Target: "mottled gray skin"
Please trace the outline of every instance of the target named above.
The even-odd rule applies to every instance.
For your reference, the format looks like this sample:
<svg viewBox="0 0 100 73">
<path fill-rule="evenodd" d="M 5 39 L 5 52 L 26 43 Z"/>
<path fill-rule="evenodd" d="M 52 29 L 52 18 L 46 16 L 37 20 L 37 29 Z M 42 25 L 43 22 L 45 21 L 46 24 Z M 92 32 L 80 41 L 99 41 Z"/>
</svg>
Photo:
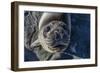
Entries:
<svg viewBox="0 0 100 73">
<path fill-rule="evenodd" d="M 34 35 L 35 33 L 30 33 L 33 34 L 34 36 L 31 37 L 31 38 L 29 38 L 31 42 L 29 43 L 30 45 L 27 48 L 29 49 L 35 53 L 35 52 L 39 60 L 54 60 L 58 58 L 60 58 L 60 55 L 64 50 L 67 49 L 68 46 L 70 41 L 70 32 L 71 32 L 71 21 L 70 21 L 70 15 L 68 15 L 68 19 L 67 19 L 68 23 L 65 23 L 65 22 L 61 21 L 61 18 L 63 14 L 60 13 L 43 13 L 41 17 L 40 20 L 38 20 L 39 21 L 39 23 L 37 23 L 37 27 L 36 27 L 37 28 L 36 31 L 38 31 L 36 32 L 36 35 Z M 36 36 L 36 38 L 34 39 L 34 36 Z M 25 46 L 28 44 L 25 44 Z M 32 40 L 33 38 L 34 40 Z M 37 34 L 37 33 L 39 33 Z M 33 24 L 32 25 L 33 25 Z M 38 27 L 38 28 L 37 27 Z"/>
<path fill-rule="evenodd" d="M 25 14 L 24 21 L 24 46 L 30 50 L 30 47 L 31 43 L 35 41 L 36 39 L 37 41 L 38 35 L 38 31 L 39 31 L 38 27 L 40 18 L 42 14 L 42 12 L 32 12 L 28 11 L 27 14 L 26 16 Z M 34 38 L 33 39 L 33 37 L 34 37 Z"/>
</svg>

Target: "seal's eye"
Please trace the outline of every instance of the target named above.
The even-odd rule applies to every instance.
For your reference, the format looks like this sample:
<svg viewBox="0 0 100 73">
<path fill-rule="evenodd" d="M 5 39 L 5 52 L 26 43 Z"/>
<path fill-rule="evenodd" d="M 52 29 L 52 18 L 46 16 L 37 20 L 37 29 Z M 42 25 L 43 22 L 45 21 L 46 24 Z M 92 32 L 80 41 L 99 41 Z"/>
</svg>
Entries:
<svg viewBox="0 0 100 73">
<path fill-rule="evenodd" d="M 44 31 L 49 32 L 51 28 L 49 27 L 51 26 L 47 26 L 46 30 Z"/>
<path fill-rule="evenodd" d="M 43 34 L 45 38 L 47 37 L 47 33 L 52 29 L 50 28 L 52 27 L 48 26 L 44 28 Z"/>
</svg>

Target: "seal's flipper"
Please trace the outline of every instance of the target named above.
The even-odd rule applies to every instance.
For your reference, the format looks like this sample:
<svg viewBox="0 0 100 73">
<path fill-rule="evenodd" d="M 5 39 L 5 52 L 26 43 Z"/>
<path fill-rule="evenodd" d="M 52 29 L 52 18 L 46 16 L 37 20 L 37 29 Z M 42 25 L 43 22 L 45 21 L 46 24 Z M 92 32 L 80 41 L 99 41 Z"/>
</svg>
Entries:
<svg viewBox="0 0 100 73">
<path fill-rule="evenodd" d="M 38 40 L 37 40 L 33 42 L 30 47 L 33 48 L 37 46 L 40 46 L 40 44 Z"/>
</svg>

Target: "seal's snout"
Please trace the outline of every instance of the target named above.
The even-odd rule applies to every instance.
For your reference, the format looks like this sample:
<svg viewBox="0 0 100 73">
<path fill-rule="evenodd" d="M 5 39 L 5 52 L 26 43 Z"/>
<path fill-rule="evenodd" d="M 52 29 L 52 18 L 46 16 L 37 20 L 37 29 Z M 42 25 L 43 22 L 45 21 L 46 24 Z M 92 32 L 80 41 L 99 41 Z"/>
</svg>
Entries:
<svg viewBox="0 0 100 73">
<path fill-rule="evenodd" d="M 61 39 L 60 34 L 59 32 L 55 31 L 54 32 L 54 36 L 56 41 L 59 41 L 57 40 Z"/>
</svg>

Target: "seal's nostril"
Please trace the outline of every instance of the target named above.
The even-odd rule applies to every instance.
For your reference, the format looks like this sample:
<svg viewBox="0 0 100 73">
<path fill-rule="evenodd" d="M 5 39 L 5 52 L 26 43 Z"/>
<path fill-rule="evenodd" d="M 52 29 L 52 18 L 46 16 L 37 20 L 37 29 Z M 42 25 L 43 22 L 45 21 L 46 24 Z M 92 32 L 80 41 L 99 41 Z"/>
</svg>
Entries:
<svg viewBox="0 0 100 73">
<path fill-rule="evenodd" d="M 55 36 L 55 40 L 60 40 L 60 34 L 56 31 L 54 32 Z"/>
</svg>

